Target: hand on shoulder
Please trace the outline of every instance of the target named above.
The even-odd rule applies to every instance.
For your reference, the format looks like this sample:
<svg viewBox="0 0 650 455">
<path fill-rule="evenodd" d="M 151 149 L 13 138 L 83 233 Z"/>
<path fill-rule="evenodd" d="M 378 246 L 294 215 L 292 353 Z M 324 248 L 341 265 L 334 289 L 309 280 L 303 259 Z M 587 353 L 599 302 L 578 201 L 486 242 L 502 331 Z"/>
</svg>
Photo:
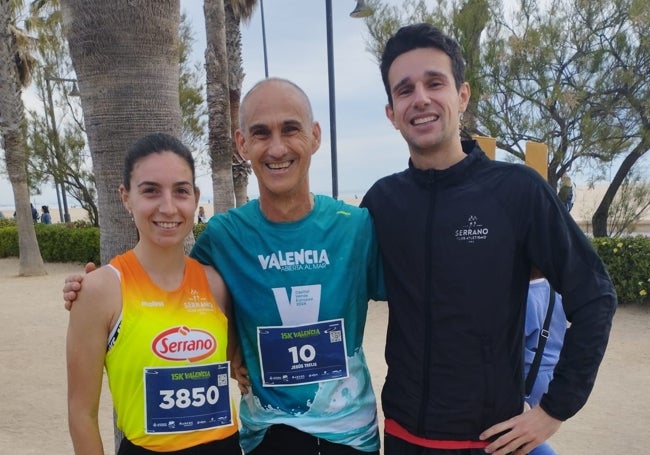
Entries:
<svg viewBox="0 0 650 455">
<path fill-rule="evenodd" d="M 84 275 L 78 274 L 67 275 L 64 281 L 63 293 L 64 303 L 64 308 L 69 311 L 72 307 L 73 303 L 77 298 L 77 294 L 80 290 L 82 286 L 82 282 L 84 278 Z M 87 274 L 99 268 L 94 263 L 88 262 L 84 269 Z"/>
<path fill-rule="evenodd" d="M 83 287 L 78 290 L 74 305 L 70 310 L 71 314 L 71 318 L 77 317 L 97 319 L 101 325 L 106 324 L 106 327 L 112 327 L 121 311 L 122 305 L 122 295 L 120 281 L 116 271 L 106 265 L 85 276 L 83 280 Z"/>
</svg>

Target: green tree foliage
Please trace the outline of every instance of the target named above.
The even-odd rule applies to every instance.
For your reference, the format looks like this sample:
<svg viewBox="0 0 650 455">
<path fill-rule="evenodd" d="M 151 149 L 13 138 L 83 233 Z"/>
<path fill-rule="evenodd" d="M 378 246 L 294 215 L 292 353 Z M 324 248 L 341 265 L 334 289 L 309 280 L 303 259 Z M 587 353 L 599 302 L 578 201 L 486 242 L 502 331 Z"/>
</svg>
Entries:
<svg viewBox="0 0 650 455">
<path fill-rule="evenodd" d="M 591 51 L 581 32 L 572 28 L 570 11 L 560 8 L 557 1 L 544 12 L 527 0 L 514 15 L 505 33 L 503 29 L 498 30 L 499 34 L 487 41 L 484 57 L 483 76 L 489 89 L 480 105 L 480 115 L 486 134 L 497 138 L 499 147 L 520 158 L 524 158 L 523 141 L 534 141 L 548 144 L 549 156 L 548 182 L 555 187 L 559 177 L 573 167 L 575 161 L 586 156 L 605 162 L 612 161 L 614 144 L 601 143 L 602 138 L 621 137 L 621 132 L 611 130 L 614 126 L 589 116 L 589 107 L 585 101 L 591 94 L 595 75 L 580 70 Z"/>
<path fill-rule="evenodd" d="M 635 141 L 627 123 L 622 121 L 612 109 L 615 104 L 611 98 L 612 85 L 605 81 L 608 72 L 604 64 L 608 58 L 601 44 L 601 35 L 609 26 L 607 22 L 608 6 L 614 6 L 611 0 L 577 2 L 558 0 L 551 2 L 547 9 L 541 9 L 536 2 L 525 0 L 506 25 L 504 20 L 493 29 L 493 34 L 484 41 L 482 77 L 486 90 L 479 105 L 479 115 L 484 134 L 497 137 L 499 147 L 520 158 L 524 156 L 522 148 L 524 141 L 534 141 L 546 144 L 550 151 L 548 171 L 549 183 L 555 187 L 560 176 L 571 170 L 580 170 L 589 164 L 596 167 L 608 164 L 633 146 Z M 618 17 L 617 26 L 623 26 L 626 18 Z M 606 110 L 614 115 L 605 114 L 604 106 L 608 106 Z"/>
</svg>

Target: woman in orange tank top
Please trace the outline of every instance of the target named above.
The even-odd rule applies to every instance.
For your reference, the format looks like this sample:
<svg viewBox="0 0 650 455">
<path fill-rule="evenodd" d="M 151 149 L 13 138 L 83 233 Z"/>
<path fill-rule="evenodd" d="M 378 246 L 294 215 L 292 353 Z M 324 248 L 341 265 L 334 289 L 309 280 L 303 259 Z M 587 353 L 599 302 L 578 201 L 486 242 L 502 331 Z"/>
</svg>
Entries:
<svg viewBox="0 0 650 455">
<path fill-rule="evenodd" d="M 76 454 L 104 454 L 98 422 L 98 410 L 105 364 L 116 411 L 118 427 L 126 434 L 117 452 L 124 455 L 153 453 L 182 454 L 240 454 L 237 420 L 232 400 L 228 394 L 229 365 L 226 353 L 235 347 L 230 321 L 230 296 L 216 269 L 202 266 L 184 254 L 183 243 L 192 228 L 199 197 L 191 152 L 174 137 L 154 133 L 139 140 L 126 152 L 123 184 L 118 189 L 124 206 L 132 216 L 139 234 L 139 241 L 133 249 L 113 259 L 111 263 L 86 276 L 76 304 L 71 308 L 67 339 L 68 400 L 70 434 Z"/>
</svg>

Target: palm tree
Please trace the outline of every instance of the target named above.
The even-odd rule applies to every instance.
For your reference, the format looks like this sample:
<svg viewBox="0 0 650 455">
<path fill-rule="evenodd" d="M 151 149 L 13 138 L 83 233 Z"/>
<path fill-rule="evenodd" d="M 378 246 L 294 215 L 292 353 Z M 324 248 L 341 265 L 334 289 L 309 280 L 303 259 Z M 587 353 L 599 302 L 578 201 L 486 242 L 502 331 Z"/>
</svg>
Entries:
<svg viewBox="0 0 650 455">
<path fill-rule="evenodd" d="M 224 0 L 204 0 L 204 8 L 207 46 L 205 53 L 206 83 L 209 133 L 208 132 L 209 151 L 211 162 L 213 189 L 213 204 L 215 213 L 224 212 L 234 206 L 234 194 L 232 174 L 232 151 L 234 147 L 231 131 L 230 100 L 228 82 L 228 67 L 226 43 Z"/>
<path fill-rule="evenodd" d="M 123 156 L 128 146 L 143 135 L 154 132 L 163 132 L 179 136 L 181 123 L 179 96 L 179 46 L 180 0 L 160 0 L 149 2 L 133 2 L 129 0 L 61 0 L 64 26 L 79 86 L 84 119 L 97 187 L 99 212 L 101 261 L 105 263 L 111 258 L 133 246 L 136 241 L 136 231 L 118 196 L 117 189 L 122 180 Z"/>
<path fill-rule="evenodd" d="M 34 276 L 47 274 L 40 252 L 32 217 L 27 170 L 27 157 L 25 136 L 26 126 L 23 102 L 21 96 L 22 88 L 28 85 L 31 79 L 32 57 L 26 52 L 28 40 L 14 24 L 14 9 L 15 3 L 8 0 L 1 0 L 0 5 L 0 29 L 2 33 L 0 40 L 0 126 L 7 170 L 12 187 L 18 227 L 19 247 L 19 276 Z"/>
<path fill-rule="evenodd" d="M 231 134 L 234 139 L 234 132 L 238 125 L 239 110 L 242 85 L 245 74 L 243 73 L 241 50 L 242 52 L 240 23 L 249 20 L 257 3 L 257 0 L 228 0 L 225 5 L 226 41 L 228 60 L 230 101 L 231 125 Z M 233 144 L 232 168 L 236 207 L 242 205 L 248 201 L 247 193 L 248 177 L 251 173 L 251 167 L 249 162 L 242 158 Z"/>
<path fill-rule="evenodd" d="M 244 77 L 242 66 L 241 47 L 240 18 L 246 19 L 250 17 L 257 1 L 251 0 L 205 0 L 204 5 L 207 47 L 205 54 L 208 115 L 209 119 L 209 148 L 212 166 L 214 213 L 223 212 L 233 207 L 235 203 L 239 206 L 247 201 L 248 176 L 251 172 L 249 163 L 240 156 L 234 144 L 234 132 L 238 125 L 238 116 L 242 82 Z"/>
</svg>

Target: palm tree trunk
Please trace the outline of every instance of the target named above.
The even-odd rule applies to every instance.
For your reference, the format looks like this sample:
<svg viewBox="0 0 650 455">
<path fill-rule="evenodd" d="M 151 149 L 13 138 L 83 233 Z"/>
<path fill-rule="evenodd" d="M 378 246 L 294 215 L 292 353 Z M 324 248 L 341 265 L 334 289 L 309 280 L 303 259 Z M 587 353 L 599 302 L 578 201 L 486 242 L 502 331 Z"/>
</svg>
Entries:
<svg viewBox="0 0 650 455">
<path fill-rule="evenodd" d="M 239 122 L 239 109 L 244 73 L 242 65 L 242 53 L 240 21 L 250 17 L 255 1 L 239 1 L 235 4 L 232 0 L 225 3 L 226 42 L 228 59 L 231 126 L 231 137 L 233 138 Z M 249 181 L 248 177 L 252 172 L 250 163 L 241 156 L 233 143 L 232 148 L 232 168 L 235 199 L 235 206 L 241 206 L 248 201 L 247 187 Z M 237 12 L 232 8 L 236 6 Z"/>
<path fill-rule="evenodd" d="M 228 62 L 227 57 L 224 0 L 205 0 L 204 5 L 207 47 L 205 53 L 207 102 L 208 111 L 209 139 L 209 151 L 211 159 L 214 213 L 224 212 L 233 207 L 234 203 L 234 196 L 232 172 L 232 158 L 233 140 L 231 134 L 230 101 L 228 78 Z"/>
<path fill-rule="evenodd" d="M 31 212 L 27 170 L 27 155 L 25 139 L 25 127 L 24 106 L 21 96 L 21 89 L 22 85 L 18 67 L 19 61 L 19 51 L 12 27 L 14 21 L 10 7 L 10 2 L 2 0 L 0 4 L 0 29 L 2 34 L 0 38 L 0 130 L 3 139 L 7 172 L 13 190 L 18 228 L 19 250 L 19 275 L 24 276 L 46 275 L 46 271 L 39 248 Z"/>
<path fill-rule="evenodd" d="M 84 118 L 97 186 L 99 216 L 101 261 L 105 263 L 115 256 L 132 247 L 137 241 L 136 229 L 118 197 L 117 189 L 122 180 L 123 159 L 126 149 L 143 135 L 155 132 L 163 132 L 179 136 L 181 120 L 178 88 L 179 82 L 178 49 L 179 41 L 180 7 L 179 0 L 158 0 L 154 2 L 134 2 L 127 0 L 61 0 L 63 19 L 73 62 L 78 79 Z"/>
<path fill-rule="evenodd" d="M 19 254 L 19 267 L 18 276 L 38 276 L 47 274 L 38 244 L 32 215 L 26 169 L 26 152 L 23 132 L 19 130 L 2 134 L 5 142 L 5 154 L 7 171 L 14 195 L 14 201 L 16 209 L 16 217 L 18 228 Z"/>
</svg>

